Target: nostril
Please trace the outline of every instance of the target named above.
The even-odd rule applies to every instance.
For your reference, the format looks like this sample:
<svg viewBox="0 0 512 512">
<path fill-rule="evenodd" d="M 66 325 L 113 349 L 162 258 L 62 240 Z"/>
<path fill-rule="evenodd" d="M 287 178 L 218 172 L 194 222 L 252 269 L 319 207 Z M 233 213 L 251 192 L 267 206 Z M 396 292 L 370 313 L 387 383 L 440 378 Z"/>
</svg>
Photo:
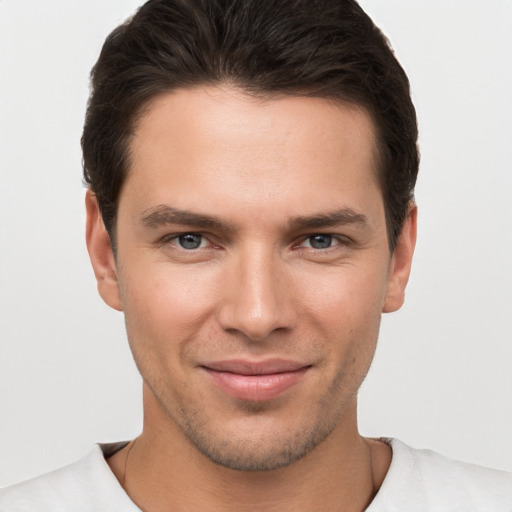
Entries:
<svg viewBox="0 0 512 512">
<path fill-rule="evenodd" d="M 281 333 L 292 328 L 294 324 L 290 314 L 281 314 L 275 309 L 266 313 L 257 316 L 249 314 L 241 308 L 225 308 L 223 312 L 219 315 L 219 320 L 222 328 L 231 333 L 242 333 L 244 336 L 253 341 L 261 341 L 278 332 Z"/>
</svg>

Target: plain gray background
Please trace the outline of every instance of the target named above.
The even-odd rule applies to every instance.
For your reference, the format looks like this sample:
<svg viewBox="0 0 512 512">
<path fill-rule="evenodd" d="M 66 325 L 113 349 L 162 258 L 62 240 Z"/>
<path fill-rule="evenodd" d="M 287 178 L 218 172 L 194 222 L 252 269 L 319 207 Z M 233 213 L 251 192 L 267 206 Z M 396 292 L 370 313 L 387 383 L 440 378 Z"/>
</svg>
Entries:
<svg viewBox="0 0 512 512">
<path fill-rule="evenodd" d="M 364 0 L 360 2 L 388 36 L 410 77 L 420 122 L 422 161 L 416 197 L 420 208 L 418 245 L 406 305 L 400 312 L 384 317 L 380 342 L 373 368 L 360 393 L 360 427 L 367 436 L 395 436 L 416 447 L 430 447 L 452 457 L 512 471 L 512 196 L 511 92 L 512 88 L 512 2 L 508 0 Z M 79 141 L 88 91 L 88 75 L 106 35 L 139 5 L 139 1 L 0 0 L 0 487 L 68 463 L 84 454 L 94 442 L 128 439 L 138 434 L 141 426 L 141 384 L 126 343 L 122 315 L 106 307 L 97 294 L 84 242 L 84 214 Z"/>
</svg>

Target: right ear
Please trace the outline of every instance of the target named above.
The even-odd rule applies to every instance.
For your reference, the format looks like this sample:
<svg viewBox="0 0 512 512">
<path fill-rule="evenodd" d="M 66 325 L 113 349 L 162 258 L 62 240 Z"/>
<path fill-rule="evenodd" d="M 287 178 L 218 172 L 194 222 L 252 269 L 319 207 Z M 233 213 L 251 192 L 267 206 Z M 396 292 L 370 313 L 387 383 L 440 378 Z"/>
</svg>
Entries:
<svg viewBox="0 0 512 512">
<path fill-rule="evenodd" d="M 86 202 L 86 242 L 90 258 L 97 282 L 98 292 L 107 305 L 119 311 L 122 311 L 122 305 L 120 297 L 116 263 L 109 236 L 104 224 L 96 196 L 89 188 L 86 193 L 85 204 Z"/>
</svg>

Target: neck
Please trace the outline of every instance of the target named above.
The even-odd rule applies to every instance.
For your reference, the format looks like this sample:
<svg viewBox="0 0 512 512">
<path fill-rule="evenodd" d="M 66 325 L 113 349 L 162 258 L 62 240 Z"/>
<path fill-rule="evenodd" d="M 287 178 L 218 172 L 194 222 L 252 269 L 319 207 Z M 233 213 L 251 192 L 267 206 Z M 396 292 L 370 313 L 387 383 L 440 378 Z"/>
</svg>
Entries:
<svg viewBox="0 0 512 512">
<path fill-rule="evenodd" d="M 174 424 L 163 418 L 155 417 L 154 413 L 146 414 L 143 433 L 127 447 L 109 460 L 112 470 L 133 501 L 145 512 L 168 511 L 171 504 L 174 511 L 200 510 L 206 512 L 224 510 L 248 511 L 253 510 L 268 512 L 277 510 L 281 512 L 294 511 L 343 510 L 349 512 L 360 512 L 368 506 L 381 484 L 390 462 L 383 459 L 382 444 L 367 441 L 358 434 L 357 427 L 356 402 L 345 413 L 343 419 L 326 440 L 301 459 L 283 468 L 270 471 L 247 472 L 234 470 L 217 465 L 201 454 L 182 434 Z"/>
</svg>

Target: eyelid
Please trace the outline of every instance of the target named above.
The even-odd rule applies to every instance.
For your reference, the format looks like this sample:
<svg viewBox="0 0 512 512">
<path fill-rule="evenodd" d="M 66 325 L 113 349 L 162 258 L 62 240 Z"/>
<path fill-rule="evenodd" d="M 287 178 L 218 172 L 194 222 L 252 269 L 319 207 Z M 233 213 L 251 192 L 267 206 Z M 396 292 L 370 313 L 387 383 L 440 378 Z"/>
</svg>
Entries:
<svg viewBox="0 0 512 512">
<path fill-rule="evenodd" d="M 304 242 L 309 242 L 310 246 L 311 244 L 311 239 L 315 237 L 329 237 L 331 244 L 329 247 L 319 249 L 314 247 L 310 247 L 311 249 L 318 250 L 326 250 L 337 246 L 341 244 L 341 242 L 338 237 L 335 236 L 330 234 L 323 234 L 318 234 L 310 235 L 304 239 Z"/>
<path fill-rule="evenodd" d="M 221 248 L 223 244 L 215 240 L 215 235 L 199 231 L 189 230 L 185 230 L 172 233 L 168 233 L 158 238 L 155 244 L 162 245 L 171 244 L 177 249 L 186 252 L 192 252 L 201 249 Z M 339 233 L 334 233 L 326 231 L 317 231 L 299 235 L 292 243 L 292 249 L 306 249 L 314 251 L 323 252 L 342 246 L 348 246 L 353 244 L 354 240 L 347 236 Z M 186 235 L 197 235 L 203 237 L 201 238 L 209 244 L 205 247 L 200 247 L 196 249 L 187 249 L 180 247 L 177 241 L 178 238 Z M 329 247 L 322 249 L 316 249 L 312 247 L 305 247 L 303 244 L 310 238 L 316 236 L 328 236 L 332 238 L 334 244 Z"/>
<path fill-rule="evenodd" d="M 215 240 L 216 237 L 212 234 L 199 231 L 189 230 L 184 230 L 172 233 L 168 233 L 162 236 L 158 239 L 156 243 L 161 246 L 171 245 L 178 250 L 185 252 L 192 252 L 202 250 L 206 250 L 220 248 L 220 244 Z M 195 249 L 186 249 L 180 246 L 177 241 L 179 237 L 185 236 L 188 235 L 196 235 L 202 237 L 202 244 L 204 240 L 207 242 L 207 246 L 203 247 L 199 247 Z"/>
<path fill-rule="evenodd" d="M 310 233 L 300 236 L 293 245 L 293 247 L 310 249 L 315 251 L 324 252 L 337 247 L 350 245 L 353 241 L 345 235 L 337 233 L 317 231 L 318 232 Z M 304 247 L 302 244 L 312 237 L 316 236 L 328 236 L 332 238 L 334 244 L 327 248 L 323 249 L 316 249 L 312 247 Z"/>
</svg>

